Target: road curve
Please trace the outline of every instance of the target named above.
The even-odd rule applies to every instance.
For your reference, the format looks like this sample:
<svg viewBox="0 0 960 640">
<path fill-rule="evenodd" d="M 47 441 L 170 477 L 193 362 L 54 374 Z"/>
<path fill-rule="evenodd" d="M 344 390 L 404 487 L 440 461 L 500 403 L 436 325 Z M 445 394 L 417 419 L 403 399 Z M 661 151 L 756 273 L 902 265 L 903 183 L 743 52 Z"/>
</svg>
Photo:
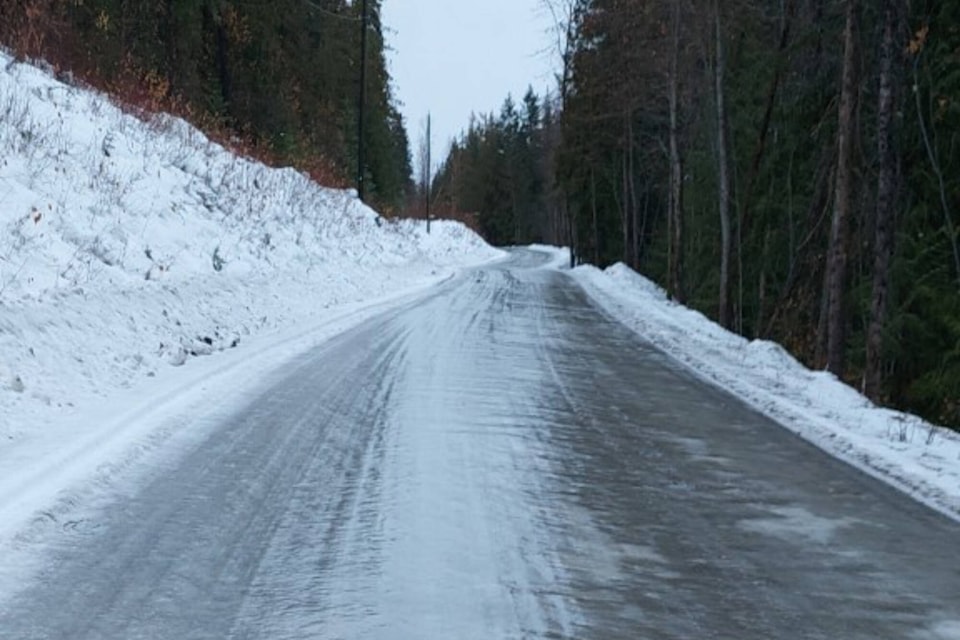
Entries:
<svg viewBox="0 0 960 640">
<path fill-rule="evenodd" d="M 297 359 L 237 413 L 129 497 L 101 507 L 92 522 L 57 533 L 35 580 L 0 604 L 0 639 L 287 639 L 452 640 L 525 638 L 628 639 L 950 639 L 960 637 L 960 526 L 822 453 L 728 395 L 699 381 L 596 308 L 567 274 L 535 268 L 539 254 L 520 251 L 505 265 L 468 272 L 420 301 L 363 324 Z"/>
</svg>

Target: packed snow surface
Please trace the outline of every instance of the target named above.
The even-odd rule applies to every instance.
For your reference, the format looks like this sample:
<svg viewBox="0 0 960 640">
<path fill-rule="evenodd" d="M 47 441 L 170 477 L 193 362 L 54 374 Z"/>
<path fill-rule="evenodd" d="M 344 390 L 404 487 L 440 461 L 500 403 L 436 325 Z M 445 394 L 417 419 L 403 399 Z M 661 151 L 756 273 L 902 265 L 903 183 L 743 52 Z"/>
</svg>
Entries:
<svg viewBox="0 0 960 640">
<path fill-rule="evenodd" d="M 261 372 L 339 330 L 452 275 L 462 267 L 495 259 L 501 255 L 460 223 L 437 222 L 428 236 L 422 222 L 381 220 L 350 192 L 322 188 L 292 169 L 274 169 L 231 154 L 182 120 L 162 115 L 145 120 L 127 114 L 96 93 L 57 81 L 49 73 L 0 53 L 0 470 L 0 536 L 82 476 L 146 446 L 143 438 L 159 425 L 167 399 L 182 407 L 202 400 L 201 380 L 213 394 L 210 378 L 217 372 L 235 393 L 243 384 L 236 371 L 241 366 Z"/>
<path fill-rule="evenodd" d="M 924 421 L 916 416 L 879 407 L 826 371 L 812 371 L 798 362 L 780 345 L 764 340 L 749 340 L 727 331 L 701 314 L 671 301 L 660 287 L 621 263 L 602 271 L 592 266 L 579 267 L 572 273 L 605 310 L 707 381 L 727 389 L 778 422 L 832 454 L 901 489 L 953 518 L 960 518 L 960 434 Z"/>
</svg>

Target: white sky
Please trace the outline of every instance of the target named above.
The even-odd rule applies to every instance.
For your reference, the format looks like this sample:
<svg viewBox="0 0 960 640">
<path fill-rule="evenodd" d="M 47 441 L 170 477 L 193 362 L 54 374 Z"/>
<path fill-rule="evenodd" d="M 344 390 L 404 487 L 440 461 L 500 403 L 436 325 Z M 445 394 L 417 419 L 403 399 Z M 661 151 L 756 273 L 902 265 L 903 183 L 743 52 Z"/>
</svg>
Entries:
<svg viewBox="0 0 960 640">
<path fill-rule="evenodd" d="M 540 6 L 540 0 L 383 0 L 382 15 L 389 51 L 390 69 L 409 135 L 415 168 L 427 111 L 432 114 L 434 168 L 444 159 L 450 142 L 468 126 L 470 115 L 498 112 L 508 92 L 519 102 L 529 84 L 541 95 L 554 86 L 552 69 L 555 56 L 550 34 L 551 20 Z"/>
</svg>

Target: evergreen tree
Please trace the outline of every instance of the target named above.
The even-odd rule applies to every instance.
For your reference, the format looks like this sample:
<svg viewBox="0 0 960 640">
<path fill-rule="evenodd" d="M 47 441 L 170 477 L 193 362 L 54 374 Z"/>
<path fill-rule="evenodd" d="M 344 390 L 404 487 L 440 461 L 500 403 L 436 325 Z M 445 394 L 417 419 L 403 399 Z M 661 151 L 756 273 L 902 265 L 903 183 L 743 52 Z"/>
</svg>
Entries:
<svg viewBox="0 0 960 640">
<path fill-rule="evenodd" d="M 226 142 L 240 138 L 246 142 L 244 150 L 276 163 L 294 165 L 310 171 L 327 182 L 351 184 L 356 160 L 359 81 L 360 4 L 337 0 L 275 0 L 271 2 L 240 0 L 160 0 L 146 3 L 121 0 L 89 0 L 68 3 L 38 0 L 31 3 L 0 3 L 0 40 L 28 55 L 41 56 L 138 108 L 175 111 Z M 369 7 L 366 164 L 372 202 L 388 210 L 400 206 L 411 185 L 408 139 L 391 90 L 391 80 L 387 72 L 380 18 L 380 0 L 368 0 Z"/>
<path fill-rule="evenodd" d="M 540 238 L 571 246 L 576 257 L 603 266 L 622 259 L 744 336 L 776 339 L 811 366 L 825 365 L 875 398 L 942 422 L 960 426 L 960 155 L 954 148 L 960 125 L 960 5 L 932 0 L 863 2 L 736 0 L 696 4 L 687 0 L 544 0 L 557 16 L 561 63 L 556 96 L 533 103 L 529 94 L 520 107 L 510 100 L 499 115 L 474 123 L 452 149 L 441 174 L 450 208 L 476 212 L 488 239 L 504 245 Z"/>
</svg>

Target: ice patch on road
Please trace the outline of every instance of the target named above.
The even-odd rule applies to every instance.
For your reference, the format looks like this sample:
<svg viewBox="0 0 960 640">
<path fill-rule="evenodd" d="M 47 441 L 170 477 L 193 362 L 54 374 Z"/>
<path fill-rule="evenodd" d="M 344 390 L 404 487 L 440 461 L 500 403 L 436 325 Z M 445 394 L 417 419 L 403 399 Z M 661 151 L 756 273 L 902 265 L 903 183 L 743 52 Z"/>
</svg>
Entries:
<svg viewBox="0 0 960 640">
<path fill-rule="evenodd" d="M 960 621 L 954 620 L 948 620 L 935 623 L 926 629 L 911 634 L 911 638 L 915 640 L 960 640 Z"/>
<path fill-rule="evenodd" d="M 647 545 L 629 544 L 620 544 L 615 547 L 619 550 L 621 557 L 632 562 L 640 562 L 664 565 L 669 562 L 655 547 Z"/>
<path fill-rule="evenodd" d="M 801 507 L 780 507 L 770 510 L 775 517 L 771 518 L 759 518 L 741 521 L 738 527 L 747 531 L 789 539 L 795 539 L 799 538 L 822 545 L 826 545 L 833 541 L 835 534 L 842 528 L 852 525 L 857 521 L 850 518 L 828 518 L 819 516 Z"/>
</svg>

